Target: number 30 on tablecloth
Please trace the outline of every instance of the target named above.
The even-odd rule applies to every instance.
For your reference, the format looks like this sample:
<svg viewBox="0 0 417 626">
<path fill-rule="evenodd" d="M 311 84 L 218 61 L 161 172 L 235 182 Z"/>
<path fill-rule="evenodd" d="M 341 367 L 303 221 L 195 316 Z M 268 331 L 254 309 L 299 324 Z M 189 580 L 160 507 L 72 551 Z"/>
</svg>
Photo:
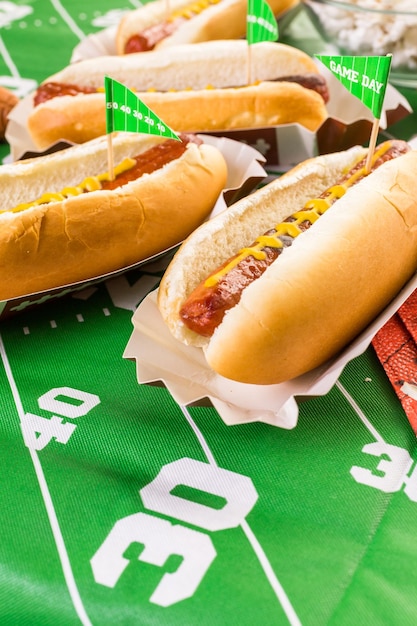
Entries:
<svg viewBox="0 0 417 626">
<path fill-rule="evenodd" d="M 123 555 L 130 545 L 137 542 L 143 544 L 144 548 L 138 560 L 162 567 L 171 555 L 179 555 L 183 560 L 175 572 L 164 574 L 150 598 L 150 602 L 163 606 L 170 606 L 193 595 L 216 556 L 216 552 L 211 539 L 205 531 L 218 531 L 236 527 L 242 524 L 258 499 L 258 495 L 250 478 L 214 465 L 189 458 L 182 458 L 162 467 L 156 478 L 139 491 L 144 507 L 151 511 L 192 525 L 203 530 L 195 530 L 179 524 L 175 524 L 151 514 L 138 512 L 117 521 L 104 541 L 91 560 L 94 578 L 97 583 L 113 588 L 130 562 Z M 100 403 L 99 396 L 67 387 L 53 388 L 38 399 L 39 407 L 54 414 L 49 419 L 30 413 L 24 414 L 21 425 L 26 446 L 33 450 L 41 450 L 53 440 L 63 444 L 67 443 L 76 426 L 70 422 L 63 422 L 63 418 L 74 419 L 85 415 Z M 214 508 L 174 494 L 175 487 L 187 487 L 219 498 L 224 505 L 220 508 Z"/>
<path fill-rule="evenodd" d="M 146 513 L 135 513 L 116 522 L 106 539 L 90 561 L 96 582 L 109 587 L 115 586 L 129 562 L 123 555 L 132 543 L 139 542 L 145 546 L 138 560 L 162 567 L 171 555 L 180 555 L 183 560 L 175 573 L 165 573 L 150 598 L 150 602 L 166 607 L 192 596 L 216 556 L 216 552 L 210 537 L 206 533 L 177 524 Z M 218 531 L 236 527 L 240 525 L 256 503 L 258 495 L 250 478 L 213 465 L 189 458 L 183 458 L 162 467 L 156 478 L 139 492 L 145 507 L 157 513 L 174 518 L 207 531 Z M 217 496 L 226 502 L 219 510 L 172 494 L 174 489 L 179 485 L 188 487 Z"/>
</svg>

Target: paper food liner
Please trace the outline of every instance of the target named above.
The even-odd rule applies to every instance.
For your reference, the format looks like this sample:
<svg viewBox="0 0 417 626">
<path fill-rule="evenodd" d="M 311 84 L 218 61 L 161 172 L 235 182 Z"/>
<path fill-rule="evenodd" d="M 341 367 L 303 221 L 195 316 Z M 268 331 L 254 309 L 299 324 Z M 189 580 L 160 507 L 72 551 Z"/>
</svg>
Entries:
<svg viewBox="0 0 417 626">
<path fill-rule="evenodd" d="M 373 118 L 371 111 L 345 88 L 329 70 L 320 64 L 320 71 L 325 77 L 328 84 L 330 99 L 327 105 L 329 116 L 316 132 L 309 131 L 299 124 L 288 124 L 272 127 L 223 131 L 209 131 L 209 135 L 227 137 L 251 146 L 264 155 L 267 168 L 287 169 L 300 162 L 313 156 L 344 150 L 356 145 L 368 144 L 372 128 Z M 10 113 L 6 133 L 6 139 L 10 146 L 11 160 L 18 160 L 26 153 L 40 154 L 27 129 L 27 119 L 33 107 L 33 94 L 29 94 L 18 103 Z M 407 99 L 388 83 L 380 123 L 381 129 L 385 129 L 409 115 L 412 111 Z M 96 50 L 99 41 L 103 52 L 106 48 L 109 31 L 103 31 L 86 39 L 79 45 L 84 57 L 97 56 L 89 49 Z"/>
<path fill-rule="evenodd" d="M 205 143 L 213 145 L 218 148 L 225 158 L 228 170 L 228 174 L 225 188 L 219 196 L 208 219 L 220 212 L 236 201 L 252 192 L 266 177 L 266 172 L 263 166 L 264 157 L 252 147 L 227 138 L 221 138 L 205 135 L 201 137 Z M 115 271 L 100 276 L 90 277 L 87 280 L 60 286 L 53 289 L 26 295 L 6 301 L 0 302 L 0 321 L 31 306 L 43 303 L 53 298 L 57 298 L 82 289 L 91 285 L 117 276 L 128 271 L 135 269 L 158 258 L 168 254 L 177 247 L 178 244 L 168 249 L 162 250 L 158 254 L 126 267 L 122 267 Z M 62 143 L 52 149 L 68 147 L 69 143 Z M 25 153 L 24 157 L 31 157 L 34 153 Z"/>
<path fill-rule="evenodd" d="M 220 376 L 208 367 L 201 349 L 184 345 L 172 337 L 158 310 L 157 303 L 157 291 L 151 292 L 139 306 L 132 318 L 133 330 L 122 357 L 136 361 L 136 376 L 139 384 L 158 384 L 166 387 L 176 402 L 181 406 L 205 404 L 208 399 L 228 426 L 257 421 L 286 429 L 292 429 L 297 425 L 299 410 L 297 402 L 311 397 L 325 395 L 334 385 L 348 362 L 366 350 L 377 332 L 391 317 L 417 287 L 417 275 L 415 275 L 385 310 L 345 350 L 322 366 L 288 382 L 272 385 L 250 385 L 231 381 Z"/>
</svg>

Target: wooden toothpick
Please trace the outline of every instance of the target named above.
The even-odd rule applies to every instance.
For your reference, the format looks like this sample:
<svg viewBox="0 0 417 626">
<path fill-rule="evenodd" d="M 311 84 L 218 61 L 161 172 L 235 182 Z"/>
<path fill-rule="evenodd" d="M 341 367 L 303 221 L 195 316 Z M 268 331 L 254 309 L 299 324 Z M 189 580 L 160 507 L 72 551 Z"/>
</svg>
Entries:
<svg viewBox="0 0 417 626">
<path fill-rule="evenodd" d="M 113 150 L 112 137 L 113 133 L 108 133 L 107 136 L 107 144 L 108 148 L 107 150 L 108 156 L 108 165 L 109 181 L 113 181 L 115 177 L 114 174 L 114 159 Z"/>
<path fill-rule="evenodd" d="M 379 129 L 380 120 L 377 118 L 375 118 L 373 123 L 370 140 L 369 145 L 368 153 L 365 168 L 367 175 L 370 171 L 372 158 L 375 150 Z"/>
</svg>

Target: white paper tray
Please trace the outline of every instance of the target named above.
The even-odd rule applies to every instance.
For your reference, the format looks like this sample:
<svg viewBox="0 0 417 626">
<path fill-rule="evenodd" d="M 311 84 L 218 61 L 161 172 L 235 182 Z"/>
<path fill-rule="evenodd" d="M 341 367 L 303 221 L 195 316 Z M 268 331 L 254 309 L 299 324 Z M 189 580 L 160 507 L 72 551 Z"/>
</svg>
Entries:
<svg viewBox="0 0 417 626">
<path fill-rule="evenodd" d="M 256 421 L 287 429 L 295 428 L 299 412 L 297 400 L 327 394 L 337 381 L 347 363 L 364 352 L 369 346 L 376 333 L 390 318 L 417 287 L 417 275 L 415 275 L 386 309 L 339 355 L 322 366 L 290 381 L 275 385 L 249 385 L 228 380 L 218 375 L 207 366 L 201 349 L 184 345 L 173 338 L 162 319 L 156 304 L 157 291 L 150 293 L 144 300 L 133 315 L 132 322 L 134 328 L 123 356 L 136 362 L 136 376 L 139 384 L 161 384 L 166 387 L 176 402 L 182 406 L 204 403 L 204 399 L 209 399 L 227 426 Z"/>
</svg>

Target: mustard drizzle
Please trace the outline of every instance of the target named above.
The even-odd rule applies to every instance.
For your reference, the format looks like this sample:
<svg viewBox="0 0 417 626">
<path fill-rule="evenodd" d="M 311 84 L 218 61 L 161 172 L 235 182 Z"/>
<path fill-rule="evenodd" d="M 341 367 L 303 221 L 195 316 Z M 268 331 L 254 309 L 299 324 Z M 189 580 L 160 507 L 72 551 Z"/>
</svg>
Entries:
<svg viewBox="0 0 417 626">
<path fill-rule="evenodd" d="M 217 4 L 222 0 L 198 0 L 187 5 L 187 6 L 172 12 L 167 21 L 170 22 L 180 18 L 189 19 L 196 15 L 201 13 L 211 5 Z"/>
<path fill-rule="evenodd" d="M 74 187 L 69 185 L 59 192 L 46 192 L 37 200 L 26 203 L 22 203 L 9 210 L 11 212 L 18 212 L 23 211 L 34 206 L 51 203 L 59 202 L 71 196 L 76 196 L 86 192 L 100 190 L 102 186 L 101 182 L 110 180 L 110 176 L 109 171 L 95 176 L 91 176 L 87 177 L 78 185 Z M 126 157 L 123 161 L 114 168 L 114 177 L 130 169 L 135 165 L 136 161 L 132 158 Z"/>
<path fill-rule="evenodd" d="M 221 279 L 225 275 L 247 257 L 252 256 L 257 260 L 264 260 L 266 256 L 265 247 L 283 249 L 283 243 L 280 238 L 285 237 L 296 238 L 302 231 L 300 225 L 307 221 L 312 224 L 328 210 L 336 200 L 341 198 L 346 192 L 353 185 L 361 178 L 367 175 L 366 163 L 341 184 L 334 185 L 322 193 L 320 197 L 312 199 L 306 202 L 302 210 L 294 213 L 285 221 L 278 224 L 272 229 L 276 232 L 271 234 L 259 236 L 251 246 L 243 248 L 223 267 L 206 279 L 204 286 L 208 288 L 215 286 Z M 390 142 L 385 142 L 375 150 L 372 159 L 372 166 L 390 147 Z M 358 159 L 356 165 L 362 160 Z"/>
</svg>

